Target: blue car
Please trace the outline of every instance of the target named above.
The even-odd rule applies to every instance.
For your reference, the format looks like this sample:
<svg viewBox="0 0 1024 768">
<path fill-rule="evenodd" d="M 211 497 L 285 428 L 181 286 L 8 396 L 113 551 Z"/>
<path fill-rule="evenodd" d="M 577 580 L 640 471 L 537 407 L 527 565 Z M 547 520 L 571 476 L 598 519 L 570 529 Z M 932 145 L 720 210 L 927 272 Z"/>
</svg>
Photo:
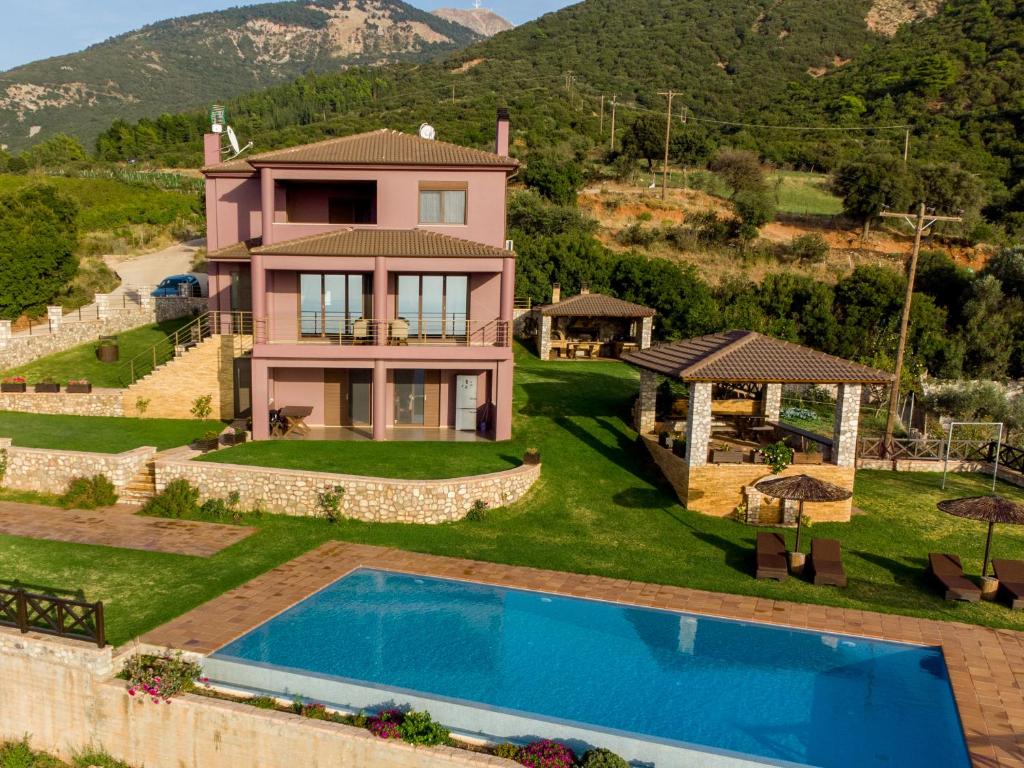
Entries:
<svg viewBox="0 0 1024 768">
<path fill-rule="evenodd" d="M 167 277 L 159 283 L 155 290 L 150 294 L 154 297 L 185 296 L 200 297 L 202 294 L 202 289 L 199 281 L 195 276 L 187 274 L 180 274 Z"/>
</svg>

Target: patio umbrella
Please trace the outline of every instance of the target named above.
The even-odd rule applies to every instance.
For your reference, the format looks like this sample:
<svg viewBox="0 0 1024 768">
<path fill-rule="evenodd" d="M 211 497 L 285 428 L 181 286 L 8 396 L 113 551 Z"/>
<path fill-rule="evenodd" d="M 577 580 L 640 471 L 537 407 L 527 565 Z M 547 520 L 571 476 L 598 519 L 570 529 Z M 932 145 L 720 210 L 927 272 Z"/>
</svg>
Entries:
<svg viewBox="0 0 1024 768">
<path fill-rule="evenodd" d="M 756 489 L 770 497 L 799 501 L 795 549 L 796 553 L 800 551 L 800 536 L 804 502 L 834 502 L 849 499 L 852 495 L 852 491 L 805 474 L 764 480 L 755 485 Z"/>
<path fill-rule="evenodd" d="M 983 565 L 982 576 L 986 577 L 989 564 L 993 531 L 995 523 L 1024 524 L 1024 505 L 996 495 L 982 496 L 940 501 L 937 505 L 940 510 L 959 517 L 988 523 L 988 528 Z"/>
</svg>

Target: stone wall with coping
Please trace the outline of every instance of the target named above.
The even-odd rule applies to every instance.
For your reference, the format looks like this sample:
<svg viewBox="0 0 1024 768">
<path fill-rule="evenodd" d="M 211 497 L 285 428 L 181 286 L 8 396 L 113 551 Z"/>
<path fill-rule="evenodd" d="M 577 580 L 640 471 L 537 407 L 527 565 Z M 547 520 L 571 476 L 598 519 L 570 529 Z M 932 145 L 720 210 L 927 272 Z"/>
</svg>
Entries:
<svg viewBox="0 0 1024 768">
<path fill-rule="evenodd" d="M 368 730 L 196 695 L 178 695 L 170 706 L 127 695 L 125 682 L 112 678 L 112 652 L 88 644 L 0 628 L 0 741 L 28 739 L 31 746 L 69 760 L 86 749 L 101 749 L 132 766 L 151 768 L 235 768 L 258 765 L 262 768 L 291 768 L 296 765 L 335 768 L 516 768 L 512 761 L 449 747 L 418 747 L 373 736 Z"/>
<path fill-rule="evenodd" d="M 0 411 L 10 411 L 27 413 L 90 416 L 124 416 L 122 390 L 110 389 L 96 389 L 90 394 L 60 392 L 56 393 L 35 393 L 30 389 L 24 393 L 0 393 Z"/>
<path fill-rule="evenodd" d="M 3 482 L 3 486 L 11 489 L 60 494 L 64 492 L 72 479 L 85 476 L 105 475 L 119 491 L 155 456 L 156 449 L 152 447 L 142 447 L 116 454 L 29 448 L 12 446 L 10 438 L 0 438 L 0 448 L 7 452 L 7 467 Z"/>
<path fill-rule="evenodd" d="M 205 298 L 193 297 L 172 296 L 155 298 L 154 319 L 157 323 L 204 313 L 209 310 L 209 300 Z"/>
<path fill-rule="evenodd" d="M 175 456 L 155 461 L 157 491 L 162 491 L 172 480 L 183 479 L 199 489 L 201 500 L 226 498 L 234 491 L 239 492 L 241 508 L 247 509 L 259 506 L 267 512 L 304 516 L 317 514 L 319 494 L 343 487 L 340 509 L 343 516 L 370 522 L 434 524 L 461 520 L 478 499 L 490 508 L 508 505 L 523 497 L 540 476 L 541 466 L 525 464 L 505 471 L 474 476 L 439 480 L 405 480 L 183 460 Z"/>
<path fill-rule="evenodd" d="M 857 458 L 857 469 L 864 469 L 903 472 L 925 472 L 942 473 L 944 466 L 942 460 L 909 459 L 899 459 L 895 461 L 883 459 L 863 458 Z M 950 460 L 948 467 L 948 472 L 959 473 L 975 473 L 986 475 L 991 478 L 993 470 L 993 464 L 989 462 L 962 460 Z M 1024 487 L 1024 474 L 1000 465 L 998 472 L 998 479 L 1018 487 Z"/>
</svg>

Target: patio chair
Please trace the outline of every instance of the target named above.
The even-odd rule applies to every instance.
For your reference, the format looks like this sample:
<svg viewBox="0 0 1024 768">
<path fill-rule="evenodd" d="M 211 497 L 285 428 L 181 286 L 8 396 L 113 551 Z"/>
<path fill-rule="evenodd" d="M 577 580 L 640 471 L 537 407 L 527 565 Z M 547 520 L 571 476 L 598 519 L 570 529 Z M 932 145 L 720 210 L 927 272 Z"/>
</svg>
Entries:
<svg viewBox="0 0 1024 768">
<path fill-rule="evenodd" d="M 774 579 L 781 582 L 788 577 L 788 564 L 786 556 L 786 546 L 783 538 L 779 533 L 765 532 L 759 532 L 756 538 L 756 579 Z"/>
<path fill-rule="evenodd" d="M 995 575 L 999 582 L 998 597 L 1007 601 L 1010 609 L 1024 609 L 1024 561 L 1019 560 L 993 559 L 992 564 Z"/>
<path fill-rule="evenodd" d="M 929 553 L 928 558 L 929 562 L 928 571 L 943 589 L 945 600 L 959 600 L 969 602 L 978 602 L 981 597 L 981 591 L 979 587 L 965 577 L 960 559 L 957 555 Z"/>
<path fill-rule="evenodd" d="M 840 541 L 832 539 L 822 539 L 814 538 L 811 543 L 811 553 L 808 559 L 808 571 L 814 585 L 830 585 L 838 587 L 847 587 L 847 577 L 842 562 Z"/>
<path fill-rule="evenodd" d="M 370 331 L 369 320 L 362 318 L 354 321 L 352 328 L 352 333 L 354 344 L 362 344 L 369 343 L 370 339 Z"/>
<path fill-rule="evenodd" d="M 407 320 L 400 318 L 391 322 L 389 332 L 391 343 L 395 345 L 407 345 L 409 336 L 409 324 Z"/>
</svg>

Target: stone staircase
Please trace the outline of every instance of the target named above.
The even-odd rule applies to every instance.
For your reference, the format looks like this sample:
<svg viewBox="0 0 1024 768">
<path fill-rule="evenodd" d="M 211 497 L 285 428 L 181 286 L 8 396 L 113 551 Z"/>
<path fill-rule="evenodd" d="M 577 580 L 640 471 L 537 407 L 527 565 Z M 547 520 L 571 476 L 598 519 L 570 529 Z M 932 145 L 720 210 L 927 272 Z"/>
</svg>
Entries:
<svg viewBox="0 0 1024 768">
<path fill-rule="evenodd" d="M 155 463 L 156 455 L 144 465 L 140 470 L 121 490 L 119 494 L 119 503 L 129 505 L 140 506 L 156 495 L 156 484 Z"/>
</svg>

